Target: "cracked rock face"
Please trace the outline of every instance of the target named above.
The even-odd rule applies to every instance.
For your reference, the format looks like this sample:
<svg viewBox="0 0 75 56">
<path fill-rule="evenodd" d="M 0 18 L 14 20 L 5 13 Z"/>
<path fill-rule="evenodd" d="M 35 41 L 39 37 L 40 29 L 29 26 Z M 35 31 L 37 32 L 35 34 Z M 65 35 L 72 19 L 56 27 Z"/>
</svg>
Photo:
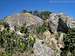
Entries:
<svg viewBox="0 0 75 56">
<path fill-rule="evenodd" d="M 52 13 L 49 18 L 49 27 L 51 32 L 56 33 L 57 32 L 58 22 L 59 19 L 57 15 L 53 13 Z"/>
<path fill-rule="evenodd" d="M 64 44 L 63 40 L 64 34 L 63 32 L 67 32 L 68 28 L 70 25 L 70 20 L 68 19 L 71 19 L 63 14 L 57 14 L 54 13 L 50 14 L 50 16 L 48 20 L 47 18 L 47 22 L 46 22 L 49 29 L 50 30 L 48 30 L 44 32 L 42 33 L 44 34 L 40 34 L 39 37 L 36 38 L 36 41 L 34 44 L 33 49 L 33 53 L 34 51 L 33 56 L 60 56 L 61 51 L 60 48 L 64 48 Z M 44 23 L 42 19 L 36 16 L 32 15 L 28 13 L 23 13 L 25 14 L 20 14 L 15 16 L 11 16 L 6 18 L 6 22 L 8 23 L 12 30 L 13 29 L 14 29 L 15 24 L 16 26 L 18 25 L 22 25 L 25 23 L 27 24 L 24 26 L 28 26 L 27 30 L 28 28 L 28 32 L 32 33 L 35 29 L 37 26 L 43 25 L 43 23 Z M 22 35 L 24 34 L 19 33 L 21 32 L 16 32 L 17 34 Z M 59 36 L 58 32 L 61 32 Z M 27 55 L 30 56 L 29 52 Z M 42 38 L 38 39 L 37 38 L 41 37 Z M 26 40 L 27 40 L 27 38 L 23 39 Z M 53 33 L 55 34 L 52 34 Z"/>
<path fill-rule="evenodd" d="M 44 44 L 43 40 L 37 40 L 36 43 L 35 42 L 33 49 L 34 47 L 34 52 L 35 56 L 54 56 L 54 51 L 52 49 L 48 47 Z"/>
<path fill-rule="evenodd" d="M 32 24 L 35 28 L 35 26 L 39 26 L 43 24 L 43 20 L 40 18 L 29 13 L 21 13 L 23 14 L 19 14 L 14 16 L 8 16 L 5 20 L 6 24 L 7 22 L 12 29 L 14 25 L 15 26 L 23 26 L 21 25 L 26 24 L 26 26 L 32 26 Z"/>
<path fill-rule="evenodd" d="M 50 31 L 53 33 L 57 33 L 58 31 L 65 32 L 67 32 L 68 29 L 71 25 L 71 18 L 67 16 L 66 16 L 63 14 L 57 14 L 54 13 L 50 14 L 48 21 Z M 65 30 L 66 30 L 67 31 L 65 31 Z"/>
</svg>

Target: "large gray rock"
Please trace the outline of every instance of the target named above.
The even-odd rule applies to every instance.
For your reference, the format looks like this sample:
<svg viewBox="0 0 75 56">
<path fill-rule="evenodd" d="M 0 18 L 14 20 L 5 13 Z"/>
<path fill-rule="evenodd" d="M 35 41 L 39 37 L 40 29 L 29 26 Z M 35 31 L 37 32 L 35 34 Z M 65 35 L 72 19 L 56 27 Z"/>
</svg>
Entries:
<svg viewBox="0 0 75 56">
<path fill-rule="evenodd" d="M 36 44 L 35 42 L 33 49 L 34 47 L 34 52 L 35 56 L 54 56 L 54 52 L 51 48 L 46 46 L 43 42 L 43 40 L 36 40 Z"/>
<path fill-rule="evenodd" d="M 61 52 L 61 50 L 59 49 L 64 48 L 64 42 L 63 41 L 64 33 L 60 32 L 58 35 L 58 33 L 52 34 L 48 31 L 45 31 L 43 34 L 44 39 L 43 37 L 44 42 L 48 45 L 47 46 L 53 49 L 56 56 L 60 56 Z"/>
<path fill-rule="evenodd" d="M 49 28 L 52 33 L 55 33 L 59 31 L 63 32 L 67 32 L 69 27 L 71 27 L 71 18 L 68 16 L 66 16 L 62 13 L 57 14 L 53 13 L 51 14 L 50 15 L 50 16 L 48 20 L 50 21 L 48 21 L 49 25 Z"/>
<path fill-rule="evenodd" d="M 69 17 L 64 15 L 65 14 L 58 14 L 59 20 L 58 24 L 58 28 L 57 31 L 66 32 L 67 32 L 70 27 L 70 18 Z"/>
<path fill-rule="evenodd" d="M 49 27 L 51 32 L 56 33 L 57 31 L 59 18 L 58 18 L 57 14 L 53 13 L 51 15 L 50 13 L 49 22 Z"/>
<path fill-rule="evenodd" d="M 38 26 L 43 24 L 43 20 L 40 18 L 29 13 L 22 13 L 18 14 L 14 16 L 8 16 L 5 20 L 6 24 L 7 22 L 11 28 L 14 28 L 14 26 L 23 26 L 21 25 L 26 24 L 26 28 L 28 26 Z"/>
<path fill-rule="evenodd" d="M 75 20 L 72 19 L 71 22 L 70 26 L 71 25 L 70 27 L 73 28 L 75 28 Z"/>
</svg>

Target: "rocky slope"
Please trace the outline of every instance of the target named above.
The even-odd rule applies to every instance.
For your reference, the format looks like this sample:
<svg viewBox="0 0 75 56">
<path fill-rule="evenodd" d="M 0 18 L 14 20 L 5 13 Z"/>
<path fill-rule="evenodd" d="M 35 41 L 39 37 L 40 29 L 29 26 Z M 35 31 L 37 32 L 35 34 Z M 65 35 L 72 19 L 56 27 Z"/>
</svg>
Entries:
<svg viewBox="0 0 75 56">
<path fill-rule="evenodd" d="M 29 13 L 20 13 L 22 14 L 18 14 L 14 16 L 8 16 L 5 20 L 6 23 L 8 23 L 11 29 L 15 27 L 13 26 L 23 26 L 24 23 L 26 26 L 27 27 L 33 25 L 31 26 L 35 26 L 35 27 L 43 24 L 43 20 L 40 18 Z"/>
<path fill-rule="evenodd" d="M 34 44 L 32 50 L 33 48 L 33 55 L 31 52 L 30 54 L 24 53 L 25 54 L 19 56 L 25 56 L 27 55 L 26 54 L 28 55 L 26 56 L 56 56 L 60 56 L 61 52 L 61 48 L 64 48 L 64 45 L 63 38 L 66 32 L 67 34 L 68 30 L 68 29 L 72 27 L 72 20 L 71 22 L 72 19 L 70 17 L 66 16 L 62 13 L 57 14 L 55 13 L 49 14 L 51 15 L 47 18 L 49 19 L 44 20 L 39 17 L 33 15 L 29 13 L 20 13 L 22 14 L 18 14 L 14 16 L 8 16 L 5 20 L 6 24 L 7 22 L 8 24 L 10 27 L 9 26 L 10 29 L 15 31 L 16 33 L 15 29 L 15 25 L 17 28 L 17 26 L 22 27 L 20 26 L 24 26 L 28 28 L 29 26 L 30 30 L 29 29 L 30 32 L 27 34 L 31 34 L 35 35 L 35 38 L 36 40 Z M 43 26 L 44 24 L 47 29 L 46 28 L 45 31 L 37 33 L 37 31 L 35 31 L 37 27 L 38 29 L 39 26 Z M 45 30 L 43 28 L 39 28 L 41 29 Z M 13 55 L 17 56 L 17 54 L 15 54 Z M 33 31 L 30 31 L 31 30 L 33 29 Z M 29 37 L 25 38 L 26 39 Z M 22 34 L 24 34 L 23 32 Z M 26 36 L 26 33 L 25 34 Z"/>
</svg>

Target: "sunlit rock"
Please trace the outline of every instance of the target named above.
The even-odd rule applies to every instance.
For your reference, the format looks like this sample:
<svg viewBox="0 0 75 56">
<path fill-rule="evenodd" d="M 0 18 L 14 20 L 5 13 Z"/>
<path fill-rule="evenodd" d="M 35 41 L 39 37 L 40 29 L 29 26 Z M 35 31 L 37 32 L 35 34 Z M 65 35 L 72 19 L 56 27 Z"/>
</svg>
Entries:
<svg viewBox="0 0 75 56">
<path fill-rule="evenodd" d="M 35 42 L 33 49 L 34 47 L 34 52 L 35 56 L 54 56 L 54 52 L 51 48 L 46 46 L 43 41 L 44 40 L 37 40 L 36 43 Z"/>
</svg>

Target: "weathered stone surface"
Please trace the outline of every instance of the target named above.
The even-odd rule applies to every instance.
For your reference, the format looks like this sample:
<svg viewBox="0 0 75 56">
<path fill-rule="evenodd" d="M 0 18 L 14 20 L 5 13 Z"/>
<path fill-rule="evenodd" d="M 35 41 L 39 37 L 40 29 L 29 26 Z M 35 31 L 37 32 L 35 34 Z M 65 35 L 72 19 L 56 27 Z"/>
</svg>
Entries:
<svg viewBox="0 0 75 56">
<path fill-rule="evenodd" d="M 35 42 L 33 49 L 34 47 L 34 52 L 35 56 L 54 56 L 54 51 L 52 49 L 48 47 L 44 44 L 43 40 L 37 40 L 36 43 Z"/>
<path fill-rule="evenodd" d="M 49 29 L 44 32 L 40 34 L 35 34 L 39 36 L 34 38 L 37 40 L 36 41 L 34 44 L 33 48 L 33 52 L 34 52 L 33 56 L 60 56 L 61 51 L 60 48 L 64 48 L 64 44 L 63 40 L 64 34 L 63 32 L 67 32 L 69 27 L 71 27 L 71 22 L 70 17 L 66 16 L 62 13 L 58 14 L 53 13 L 51 14 L 50 15 L 49 20 L 48 18 L 45 22 L 47 27 L 48 25 L 49 27 Z M 28 32 L 32 33 L 33 30 L 37 31 L 35 29 L 35 27 L 39 26 L 43 24 L 43 20 L 40 18 L 36 16 L 34 16 L 28 13 L 24 13 L 22 14 L 21 14 L 14 16 L 7 17 L 5 21 L 7 22 L 12 30 L 14 30 L 14 26 L 20 26 L 24 24 L 27 24 L 25 26 L 27 27 L 28 31 Z M 23 34 L 18 31 L 15 32 L 20 35 L 25 35 Z M 29 55 L 31 54 L 27 53 L 28 56 L 31 56 Z M 25 52 L 22 56 L 24 55 L 25 56 Z M 23 39 L 25 40 L 28 38 Z M 53 33 L 55 34 L 52 34 Z M 37 39 L 38 38 L 40 39 Z"/>
<path fill-rule="evenodd" d="M 51 32 L 56 33 L 57 32 L 58 24 L 58 19 L 59 19 L 57 15 L 57 14 L 52 13 L 51 15 L 50 13 L 49 22 L 49 27 Z"/>
<path fill-rule="evenodd" d="M 71 22 L 70 26 L 71 24 L 70 28 L 75 28 L 75 19 L 74 21 L 72 18 Z"/>
<path fill-rule="evenodd" d="M 43 38 L 46 43 L 49 44 L 51 39 L 51 34 L 48 30 L 43 33 Z"/>
<path fill-rule="evenodd" d="M 4 30 L 4 26 L 2 25 L 0 25 L 0 31 L 3 31 Z"/>
<path fill-rule="evenodd" d="M 61 52 L 60 48 L 64 48 L 64 42 L 63 41 L 64 33 L 60 32 L 60 33 L 51 34 L 48 30 L 44 32 L 43 35 L 43 39 L 47 46 L 54 50 L 54 54 L 57 56 L 60 56 Z"/>
<path fill-rule="evenodd" d="M 64 44 L 63 40 L 64 36 L 64 33 L 60 33 L 60 35 L 58 39 L 58 47 L 60 48 L 64 48 Z"/>
<path fill-rule="evenodd" d="M 57 14 L 53 13 L 51 15 L 50 13 L 49 21 L 48 22 L 50 31 L 53 33 L 55 33 L 59 31 L 62 32 L 67 32 L 69 27 L 71 27 L 71 18 L 67 16 L 66 16 L 62 13 Z"/>
<path fill-rule="evenodd" d="M 26 24 L 26 28 L 28 26 L 34 25 L 32 26 L 38 26 L 43 24 L 43 20 L 40 18 L 29 13 L 23 13 L 13 16 L 8 16 L 5 20 L 6 24 L 7 22 L 12 29 L 14 25 L 15 26 L 23 26 L 21 25 Z"/>
<path fill-rule="evenodd" d="M 67 32 L 69 27 L 70 27 L 70 18 L 69 17 L 64 15 L 65 14 L 58 14 L 59 19 L 58 26 L 58 27 L 57 31 L 66 32 Z"/>
</svg>

